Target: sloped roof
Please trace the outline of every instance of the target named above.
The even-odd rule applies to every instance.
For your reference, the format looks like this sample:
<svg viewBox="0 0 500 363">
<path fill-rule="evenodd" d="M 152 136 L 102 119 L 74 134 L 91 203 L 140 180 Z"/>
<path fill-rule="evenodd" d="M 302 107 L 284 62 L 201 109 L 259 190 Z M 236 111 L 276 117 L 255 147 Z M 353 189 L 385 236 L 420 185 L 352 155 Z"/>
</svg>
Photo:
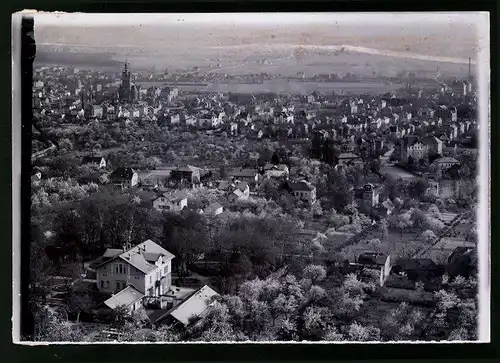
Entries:
<svg viewBox="0 0 500 363">
<path fill-rule="evenodd" d="M 206 207 L 205 210 L 206 213 L 212 213 L 216 211 L 218 209 L 223 207 L 220 203 L 216 202 L 215 202 Z"/>
<path fill-rule="evenodd" d="M 103 157 L 101 156 L 84 156 L 82 160 L 83 163 L 100 163 L 102 161 Z"/>
<path fill-rule="evenodd" d="M 452 157 L 442 157 L 435 160 L 434 161 L 434 162 L 439 163 L 458 163 L 460 162 L 456 159 Z"/>
<path fill-rule="evenodd" d="M 118 168 L 114 170 L 111 174 L 111 178 L 131 179 L 134 174 L 135 174 L 135 170 L 129 167 L 118 167 Z"/>
<path fill-rule="evenodd" d="M 119 306 L 129 306 L 146 296 L 132 286 L 128 286 L 119 292 L 108 299 L 103 303 L 111 309 L 115 309 Z"/>
<path fill-rule="evenodd" d="M 114 257 L 119 255 L 120 254 L 124 252 L 123 249 L 117 249 L 109 248 L 104 252 L 103 257 L 108 258 Z"/>
<path fill-rule="evenodd" d="M 196 172 L 200 170 L 200 168 L 191 165 L 188 165 L 180 167 L 174 170 L 180 171 L 189 172 Z"/>
<path fill-rule="evenodd" d="M 416 270 L 435 269 L 437 266 L 432 259 L 426 258 L 398 258 L 396 265 L 397 265 L 407 270 Z"/>
<path fill-rule="evenodd" d="M 355 159 L 360 157 L 352 153 L 348 152 L 346 153 L 341 153 L 338 155 L 338 159 Z"/>
<path fill-rule="evenodd" d="M 106 264 L 118 258 L 128 263 L 140 271 L 144 273 L 148 273 L 156 268 L 154 265 L 148 262 L 147 258 L 152 258 L 152 254 L 162 255 L 167 261 L 173 259 L 175 256 L 154 242 L 150 240 L 146 240 L 132 248 L 112 258 L 105 261 L 96 267 L 97 268 Z"/>
<path fill-rule="evenodd" d="M 167 199 L 168 201 L 173 202 L 182 200 L 187 198 L 187 195 L 184 193 L 180 191 L 178 191 L 171 193 L 167 192 L 163 193 L 155 198 L 154 200 L 156 200 L 159 198 L 163 197 Z"/>
<path fill-rule="evenodd" d="M 212 297 L 219 295 L 218 293 L 208 286 L 204 285 L 171 311 L 169 315 L 174 318 L 185 326 L 189 324 L 189 319 L 193 316 L 198 316 L 202 314 L 209 306 L 209 302 Z"/>
<path fill-rule="evenodd" d="M 296 191 L 311 191 L 315 189 L 315 185 L 314 187 L 311 183 L 304 181 L 301 181 L 297 182 L 293 182 L 289 183 L 289 187 L 293 190 Z"/>
<path fill-rule="evenodd" d="M 231 176 L 240 177 L 255 177 L 253 176 L 257 175 L 257 170 L 253 169 L 233 169 L 230 174 Z"/>
</svg>

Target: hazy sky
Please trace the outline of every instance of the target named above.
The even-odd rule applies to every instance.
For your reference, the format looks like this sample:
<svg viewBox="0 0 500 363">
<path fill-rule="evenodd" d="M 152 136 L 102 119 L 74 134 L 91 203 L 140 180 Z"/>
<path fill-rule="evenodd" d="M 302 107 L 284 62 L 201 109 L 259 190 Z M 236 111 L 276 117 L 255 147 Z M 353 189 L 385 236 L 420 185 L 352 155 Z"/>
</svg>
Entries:
<svg viewBox="0 0 500 363">
<path fill-rule="evenodd" d="M 332 46 L 344 45 L 369 48 L 390 52 L 401 52 L 446 58 L 454 58 L 463 63 L 470 57 L 476 59 L 479 41 L 479 24 L 488 24 L 488 13 L 463 13 L 232 13 L 174 14 L 101 14 L 67 13 L 39 13 L 35 15 L 35 38 L 38 46 L 65 45 L 87 48 L 90 52 L 97 48 L 113 51 L 118 48 L 132 48 L 145 54 L 159 50 L 172 53 L 183 50 L 195 53 L 211 47 L 253 46 L 258 53 L 263 47 L 290 46 Z"/>
</svg>

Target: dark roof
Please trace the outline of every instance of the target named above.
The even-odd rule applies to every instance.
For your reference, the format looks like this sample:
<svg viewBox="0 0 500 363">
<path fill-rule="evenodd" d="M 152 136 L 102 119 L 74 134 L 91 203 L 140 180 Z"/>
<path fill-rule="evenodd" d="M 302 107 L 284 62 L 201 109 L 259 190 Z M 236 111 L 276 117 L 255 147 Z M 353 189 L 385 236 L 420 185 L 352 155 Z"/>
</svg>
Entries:
<svg viewBox="0 0 500 363">
<path fill-rule="evenodd" d="M 113 171 L 111 175 L 111 179 L 112 178 L 131 179 L 135 172 L 132 168 L 128 167 L 119 167 Z"/>
<path fill-rule="evenodd" d="M 387 259 L 388 255 L 383 254 L 379 253 L 370 252 L 366 252 L 361 254 L 358 258 L 358 263 L 362 264 L 371 265 L 384 265 Z"/>
<path fill-rule="evenodd" d="M 82 162 L 85 163 L 100 163 L 103 158 L 102 156 L 84 156 Z"/>
<path fill-rule="evenodd" d="M 396 261 L 395 265 L 405 270 L 424 270 L 435 269 L 438 267 L 437 266 L 432 259 L 426 258 L 400 258 Z"/>
<path fill-rule="evenodd" d="M 301 181 L 297 182 L 293 182 L 289 183 L 289 188 L 295 191 L 311 191 L 315 189 L 315 186 L 314 186 L 308 182 L 304 181 Z"/>
</svg>

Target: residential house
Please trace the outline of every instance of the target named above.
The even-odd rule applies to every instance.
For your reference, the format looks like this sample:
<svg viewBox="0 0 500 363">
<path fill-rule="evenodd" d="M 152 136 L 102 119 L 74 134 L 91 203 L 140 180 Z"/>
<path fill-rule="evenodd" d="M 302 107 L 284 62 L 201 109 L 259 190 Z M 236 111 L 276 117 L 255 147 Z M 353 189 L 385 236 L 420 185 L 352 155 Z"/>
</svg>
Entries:
<svg viewBox="0 0 500 363">
<path fill-rule="evenodd" d="M 415 136 L 407 136 L 402 139 L 397 141 L 395 147 L 395 151 L 399 158 L 400 162 L 407 162 L 410 157 L 415 161 L 419 160 L 426 157 L 430 154 L 436 154 L 441 155 L 442 153 L 443 142 L 434 136 L 430 137 L 419 138 Z"/>
<path fill-rule="evenodd" d="M 151 191 L 156 190 L 161 186 L 162 186 L 161 178 L 160 178 L 156 176 L 150 176 L 141 179 L 140 185 L 143 190 L 147 190 Z"/>
<path fill-rule="evenodd" d="M 441 169 L 444 169 L 449 168 L 455 165 L 460 165 L 460 162 L 456 159 L 452 157 L 443 157 L 436 159 L 432 162 L 435 164 Z"/>
<path fill-rule="evenodd" d="M 309 182 L 302 180 L 304 181 L 292 182 L 288 184 L 290 190 L 292 194 L 297 200 L 304 201 L 310 204 L 314 204 L 316 200 L 316 187 Z"/>
<path fill-rule="evenodd" d="M 172 170 L 170 176 L 171 179 L 178 182 L 182 182 L 186 181 L 191 184 L 200 184 L 200 168 L 189 165 L 186 166 L 178 167 Z"/>
<path fill-rule="evenodd" d="M 166 325 L 176 329 L 184 329 L 192 322 L 194 318 L 200 317 L 207 312 L 211 305 L 213 298 L 219 295 L 215 290 L 206 285 L 197 290 L 186 298 L 185 298 L 183 302 L 177 305 L 153 322 L 156 325 Z"/>
<path fill-rule="evenodd" d="M 361 162 L 361 158 L 359 156 L 349 152 L 345 153 L 341 153 L 337 156 L 335 157 L 335 161 L 337 165 L 347 165 Z"/>
<path fill-rule="evenodd" d="M 229 125 L 229 134 L 232 136 L 236 136 L 238 133 L 238 124 L 234 122 L 231 122 Z"/>
<path fill-rule="evenodd" d="M 259 180 L 259 174 L 257 170 L 255 169 L 249 169 L 237 168 L 235 169 L 234 169 L 229 173 L 230 177 L 234 180 L 240 180 L 249 183 L 257 183 Z"/>
<path fill-rule="evenodd" d="M 117 293 L 129 286 L 133 286 L 136 290 L 145 295 L 150 296 L 158 296 L 168 292 L 171 286 L 171 261 L 175 256 L 151 240 L 147 240 L 134 247 L 128 249 L 118 250 L 114 249 L 105 253 L 108 257 L 100 265 L 96 266 L 97 284 L 98 289 L 102 292 L 109 293 Z M 137 295 L 132 292 L 125 295 L 130 294 Z M 133 300 L 132 298 L 125 301 Z"/>
<path fill-rule="evenodd" d="M 137 289 L 131 285 L 129 285 L 117 293 L 113 295 L 103 303 L 112 310 L 114 310 L 119 307 L 125 307 L 129 312 L 133 312 L 143 308 L 142 299 L 146 296 Z"/>
<path fill-rule="evenodd" d="M 105 158 L 101 156 L 84 156 L 82 162 L 82 164 L 90 164 L 98 166 L 100 168 L 105 168 L 107 164 Z"/>
<path fill-rule="evenodd" d="M 380 277 L 379 282 L 380 286 L 383 286 L 392 269 L 391 256 L 385 254 L 373 252 L 365 252 L 358 256 L 357 264 L 361 265 L 365 268 L 379 270 L 380 272 Z"/>
<path fill-rule="evenodd" d="M 138 174 L 132 168 L 128 167 L 119 167 L 113 171 L 110 176 L 110 180 L 114 185 L 119 185 L 123 188 L 133 187 L 137 185 L 139 181 Z"/>
<path fill-rule="evenodd" d="M 153 201 L 153 208 L 159 211 L 179 212 L 183 210 L 183 209 L 187 207 L 187 196 L 182 192 L 177 191 L 173 193 L 168 193 L 166 192 L 156 197 Z"/>
<path fill-rule="evenodd" d="M 238 200 L 247 200 L 250 194 L 250 190 L 248 184 L 244 182 L 238 182 L 232 190 L 228 195 L 228 201 L 232 203 Z"/>
<path fill-rule="evenodd" d="M 398 258 L 393 266 L 393 271 L 396 273 L 405 273 L 409 280 L 414 281 L 430 281 L 443 274 L 443 269 L 438 266 L 432 259 L 428 258 Z"/>
<path fill-rule="evenodd" d="M 206 215 L 215 216 L 220 214 L 223 213 L 223 206 L 220 204 L 216 202 L 210 204 L 204 209 L 203 213 Z"/>
<path fill-rule="evenodd" d="M 379 202 L 380 193 L 382 188 L 380 185 L 376 185 L 369 183 L 360 188 L 355 189 L 355 196 L 360 202 L 360 207 L 364 209 L 365 212 L 371 212 L 374 207 L 378 206 Z"/>
<path fill-rule="evenodd" d="M 294 118 L 293 114 L 287 111 L 283 111 L 274 116 L 274 123 L 288 123 L 286 124 L 292 123 L 294 122 Z"/>
<path fill-rule="evenodd" d="M 264 174 L 266 178 L 285 178 L 287 179 L 289 175 L 289 170 L 287 166 L 283 164 L 277 165 L 270 164 L 266 164 L 264 167 Z"/>
</svg>

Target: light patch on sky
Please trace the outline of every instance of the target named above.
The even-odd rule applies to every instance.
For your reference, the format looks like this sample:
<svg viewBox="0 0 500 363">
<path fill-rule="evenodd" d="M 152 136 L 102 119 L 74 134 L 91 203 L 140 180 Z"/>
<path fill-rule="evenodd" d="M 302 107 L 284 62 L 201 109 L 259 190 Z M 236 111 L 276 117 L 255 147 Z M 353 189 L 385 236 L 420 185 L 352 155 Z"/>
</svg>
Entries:
<svg viewBox="0 0 500 363">
<path fill-rule="evenodd" d="M 435 13 L 413 13 L 406 13 L 218 13 L 188 14 L 181 13 L 159 14 L 96 14 L 74 13 L 38 13 L 34 15 L 37 25 L 64 26 L 86 26 L 139 25 L 143 24 L 158 25 L 164 25 L 180 23 L 199 24 L 270 25 L 333 24 L 337 23 L 344 24 L 359 24 L 361 20 L 363 25 L 390 25 L 403 26 L 409 23 L 440 23 L 476 24 L 480 21 L 484 21 L 484 14 L 464 12 L 458 13 L 445 12 Z"/>
</svg>

